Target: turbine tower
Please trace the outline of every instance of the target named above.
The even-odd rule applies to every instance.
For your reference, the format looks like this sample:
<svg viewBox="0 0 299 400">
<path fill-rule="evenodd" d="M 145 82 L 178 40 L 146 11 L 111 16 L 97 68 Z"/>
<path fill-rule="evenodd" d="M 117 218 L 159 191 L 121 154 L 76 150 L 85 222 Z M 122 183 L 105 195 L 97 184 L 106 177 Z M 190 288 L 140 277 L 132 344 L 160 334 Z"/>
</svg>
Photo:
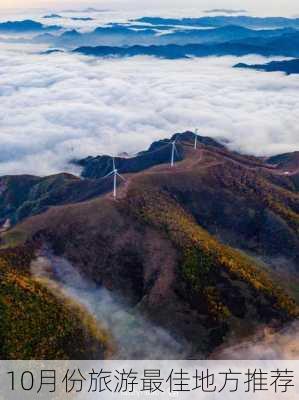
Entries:
<svg viewBox="0 0 299 400">
<path fill-rule="evenodd" d="M 178 154 L 176 146 L 176 139 L 171 142 L 172 147 L 171 154 L 171 167 L 175 166 L 174 165 L 175 157 L 175 152 L 178 156 Z"/>
<path fill-rule="evenodd" d="M 105 176 L 104 175 L 103 179 L 113 175 L 113 195 L 114 201 L 117 197 L 117 179 L 118 177 L 124 181 L 125 181 L 125 177 L 124 179 L 118 172 L 115 165 L 115 160 L 113 156 L 112 160 L 113 164 L 113 170 Z"/>
<path fill-rule="evenodd" d="M 198 133 L 198 129 L 195 129 L 195 135 L 194 133 L 195 137 L 194 144 L 194 148 L 196 151 L 197 147 L 198 135 L 197 137 Z"/>
</svg>

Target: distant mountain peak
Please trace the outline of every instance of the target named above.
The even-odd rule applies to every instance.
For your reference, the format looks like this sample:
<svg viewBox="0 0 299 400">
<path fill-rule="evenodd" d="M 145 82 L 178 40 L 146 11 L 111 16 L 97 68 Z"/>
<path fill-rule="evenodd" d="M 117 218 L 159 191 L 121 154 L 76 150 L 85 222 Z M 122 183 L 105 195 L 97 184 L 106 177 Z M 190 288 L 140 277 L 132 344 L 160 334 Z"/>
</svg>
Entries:
<svg viewBox="0 0 299 400">
<path fill-rule="evenodd" d="M 250 65 L 243 63 L 236 64 L 234 67 L 237 68 L 251 69 L 264 71 L 269 72 L 283 72 L 287 74 L 288 75 L 295 74 L 299 74 L 299 59 L 294 59 L 292 60 L 278 61 L 274 61 L 264 64 L 260 64 Z"/>
<path fill-rule="evenodd" d="M 50 15 L 46 15 L 42 18 L 49 19 L 59 19 L 63 18 L 61 15 L 57 14 L 48 14 Z"/>
<path fill-rule="evenodd" d="M 29 20 L 15 21 L 9 21 L 0 23 L 0 32 L 17 33 L 35 32 L 42 31 L 57 31 L 61 29 L 61 27 L 56 25 L 44 25 L 39 22 L 38 22 L 28 19 Z"/>
</svg>

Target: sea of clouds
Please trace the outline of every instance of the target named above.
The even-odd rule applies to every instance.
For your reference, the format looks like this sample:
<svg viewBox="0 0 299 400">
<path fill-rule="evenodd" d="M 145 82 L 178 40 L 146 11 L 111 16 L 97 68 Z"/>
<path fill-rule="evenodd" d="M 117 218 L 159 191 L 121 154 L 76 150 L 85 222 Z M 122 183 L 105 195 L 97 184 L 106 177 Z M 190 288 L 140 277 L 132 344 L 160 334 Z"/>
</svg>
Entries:
<svg viewBox="0 0 299 400">
<path fill-rule="evenodd" d="M 299 81 L 297 75 L 287 76 L 281 73 L 270 73 L 231 68 L 237 62 L 262 63 L 268 60 L 260 56 L 207 58 L 171 61 L 145 57 L 126 59 L 96 59 L 69 53 L 41 54 L 46 47 L 21 44 L 0 43 L 0 175 L 25 173 L 43 175 L 64 171 L 78 172 L 69 162 L 73 159 L 102 153 L 115 154 L 122 152 L 134 153 L 144 149 L 154 140 L 170 136 L 175 132 L 198 128 L 201 134 L 228 141 L 232 149 L 257 155 L 271 155 L 299 149 Z"/>
</svg>

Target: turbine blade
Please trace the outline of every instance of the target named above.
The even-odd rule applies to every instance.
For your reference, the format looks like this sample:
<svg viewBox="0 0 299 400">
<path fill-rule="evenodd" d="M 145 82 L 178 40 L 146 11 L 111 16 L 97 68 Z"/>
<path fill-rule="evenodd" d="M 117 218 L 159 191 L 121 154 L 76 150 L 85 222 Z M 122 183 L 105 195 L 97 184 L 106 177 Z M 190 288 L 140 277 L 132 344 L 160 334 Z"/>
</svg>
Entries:
<svg viewBox="0 0 299 400">
<path fill-rule="evenodd" d="M 113 156 L 112 160 L 113 164 L 113 170 L 115 170 L 116 169 L 115 164 L 115 159 Z"/>
<path fill-rule="evenodd" d="M 109 172 L 108 174 L 101 178 L 102 179 L 104 179 L 114 174 L 114 171 Z"/>
<path fill-rule="evenodd" d="M 115 174 L 124 181 L 125 181 L 127 180 L 118 173 Z"/>
</svg>

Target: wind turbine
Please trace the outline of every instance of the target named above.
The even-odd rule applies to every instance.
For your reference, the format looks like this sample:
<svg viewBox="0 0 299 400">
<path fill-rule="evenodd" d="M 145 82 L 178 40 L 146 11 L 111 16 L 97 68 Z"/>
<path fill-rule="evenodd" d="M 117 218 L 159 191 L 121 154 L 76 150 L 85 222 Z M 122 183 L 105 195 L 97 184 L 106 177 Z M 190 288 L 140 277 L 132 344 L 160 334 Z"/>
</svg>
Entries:
<svg viewBox="0 0 299 400">
<path fill-rule="evenodd" d="M 115 160 L 113 156 L 112 160 L 113 164 L 113 170 L 105 176 L 104 175 L 103 179 L 105 178 L 113 175 L 113 196 L 114 200 L 116 199 L 117 195 L 117 177 L 121 178 L 124 182 L 125 180 L 125 178 L 124 178 L 119 174 L 117 168 L 116 170 Z"/>
</svg>

